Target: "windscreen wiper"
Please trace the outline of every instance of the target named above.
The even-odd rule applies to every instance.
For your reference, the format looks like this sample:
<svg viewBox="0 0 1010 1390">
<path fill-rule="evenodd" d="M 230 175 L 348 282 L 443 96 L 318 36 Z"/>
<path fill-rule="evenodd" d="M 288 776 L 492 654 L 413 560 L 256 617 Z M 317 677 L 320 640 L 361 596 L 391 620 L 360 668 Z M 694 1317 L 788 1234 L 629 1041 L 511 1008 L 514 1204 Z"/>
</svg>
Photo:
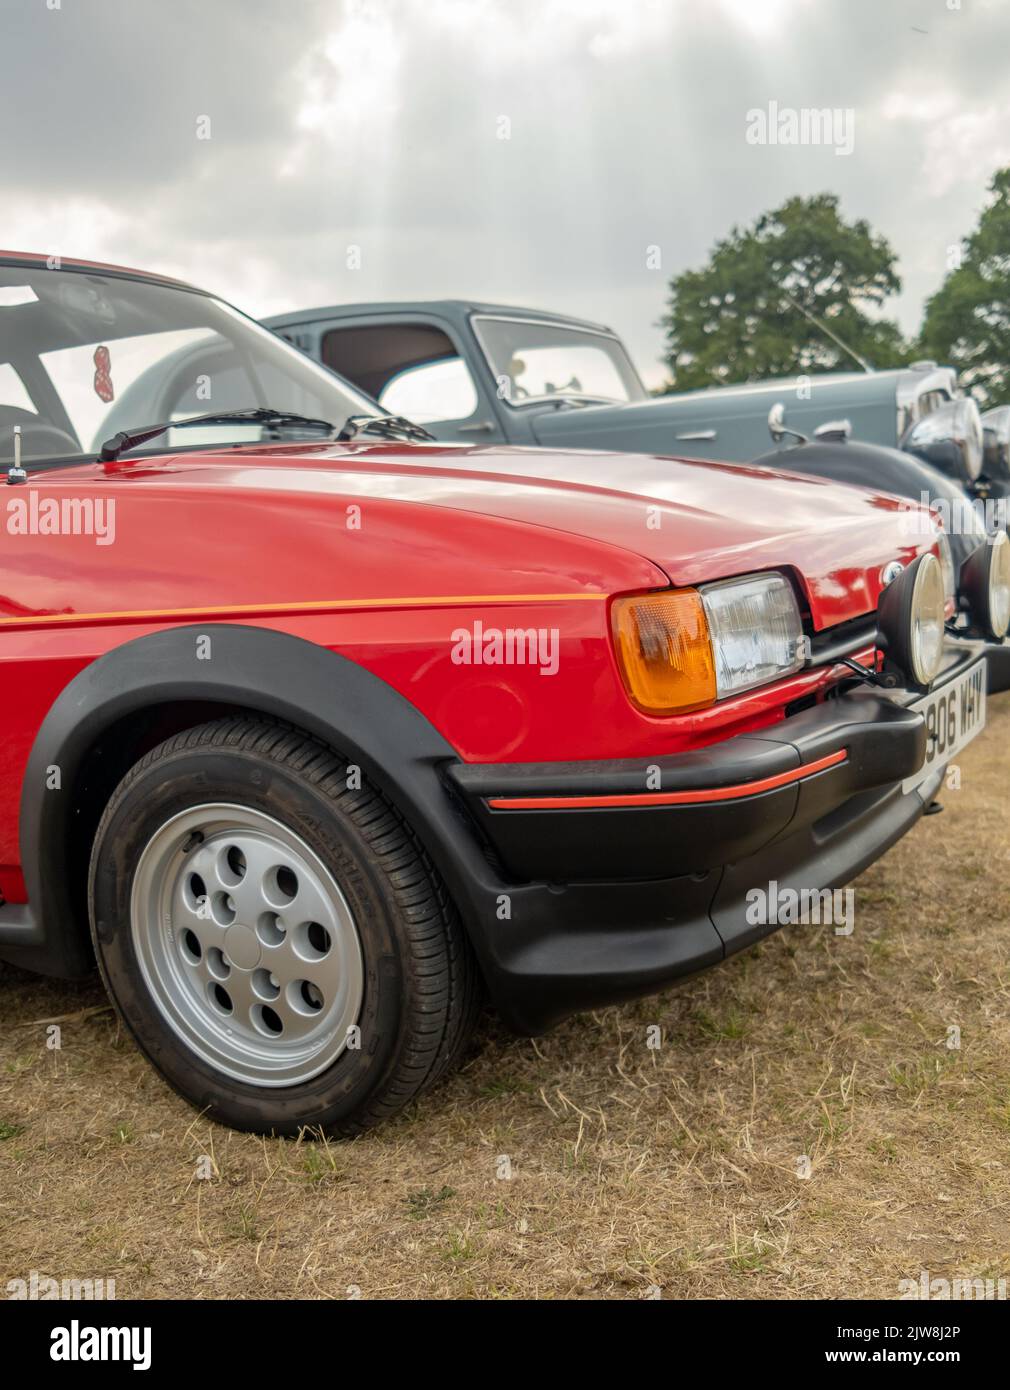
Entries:
<svg viewBox="0 0 1010 1390">
<path fill-rule="evenodd" d="M 98 458 L 101 463 L 117 460 L 124 451 L 137 447 L 172 429 L 180 429 L 201 425 L 225 425 L 233 422 L 269 425 L 292 425 L 309 427 L 333 438 L 336 428 L 333 422 L 266 407 L 256 407 L 208 414 L 117 433 L 101 445 Z"/>
<path fill-rule="evenodd" d="M 405 440 L 434 441 L 436 436 L 424 428 L 401 416 L 395 415 L 375 415 L 357 414 L 348 417 L 337 436 L 338 441 L 346 442 L 364 434 L 372 434 L 391 440 Z"/>
</svg>

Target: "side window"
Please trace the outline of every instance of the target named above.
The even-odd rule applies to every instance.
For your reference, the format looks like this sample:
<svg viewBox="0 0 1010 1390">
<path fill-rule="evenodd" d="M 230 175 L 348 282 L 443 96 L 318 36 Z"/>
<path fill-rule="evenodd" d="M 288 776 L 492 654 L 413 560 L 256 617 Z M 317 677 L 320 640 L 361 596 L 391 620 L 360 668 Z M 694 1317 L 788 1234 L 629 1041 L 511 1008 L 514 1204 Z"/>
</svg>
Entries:
<svg viewBox="0 0 1010 1390">
<path fill-rule="evenodd" d="M 477 408 L 478 398 L 469 370 L 459 357 L 409 368 L 396 376 L 385 386 L 377 399 L 386 413 L 402 415 L 420 424 L 469 418 Z"/>
<path fill-rule="evenodd" d="M 476 411 L 480 399 L 467 364 L 462 360 L 452 339 L 438 324 L 412 321 L 353 324 L 329 329 L 322 337 L 321 357 L 324 364 L 376 400 L 387 413 L 402 414 L 420 423 L 466 419 Z"/>
</svg>

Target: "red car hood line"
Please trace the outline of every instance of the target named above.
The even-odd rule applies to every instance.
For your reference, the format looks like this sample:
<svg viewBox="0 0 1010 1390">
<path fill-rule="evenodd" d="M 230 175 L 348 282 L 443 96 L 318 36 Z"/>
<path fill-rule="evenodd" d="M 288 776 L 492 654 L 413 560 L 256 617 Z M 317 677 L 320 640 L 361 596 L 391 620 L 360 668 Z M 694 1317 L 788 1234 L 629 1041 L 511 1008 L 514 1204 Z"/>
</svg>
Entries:
<svg viewBox="0 0 1010 1390">
<path fill-rule="evenodd" d="M 693 585 L 769 568 L 794 572 L 803 587 L 816 631 L 874 612 L 884 565 L 895 558 L 907 562 L 930 542 L 911 537 L 899 517 L 914 507 L 855 488 L 734 465 L 706 464 L 640 455 L 507 450 L 359 445 L 353 446 L 276 446 L 158 456 L 108 466 L 84 465 L 38 476 L 38 484 L 54 491 L 111 488 L 128 508 L 131 498 L 159 492 L 166 503 L 195 505 L 226 496 L 234 506 L 255 505 L 271 494 L 288 507 L 327 508 L 353 503 L 393 510 L 405 535 L 404 516 L 412 509 L 494 521 L 528 531 L 537 560 L 552 553 L 551 533 L 643 561 L 674 586 Z M 276 611 L 268 598 L 261 606 L 227 604 L 236 594 L 221 594 L 225 607 L 247 612 Z M 284 611 L 305 611 L 289 588 Z M 591 592 L 603 589 L 601 572 Z M 161 613 L 154 604 L 137 610 Z M 188 615 L 191 603 L 177 607 Z"/>
<path fill-rule="evenodd" d="M 767 568 L 793 570 L 804 588 L 816 631 L 874 612 L 882 585 L 880 570 L 891 559 L 908 562 L 924 545 L 902 533 L 898 514 L 915 509 L 895 499 L 805 476 L 776 474 L 739 465 L 709 464 L 643 455 L 556 453 L 540 450 L 440 450 L 426 444 L 412 451 L 340 457 L 330 446 L 325 455 L 304 456 L 295 467 L 311 458 L 320 492 L 336 491 L 357 502 L 380 497 L 490 516 L 592 540 L 644 558 L 664 572 L 673 586 L 693 585 Z M 261 456 L 266 476 L 250 469 L 242 480 L 253 488 L 284 488 L 285 474 L 269 456 Z M 215 460 L 235 469 L 237 460 Z M 298 486 L 313 487 L 304 474 Z"/>
</svg>

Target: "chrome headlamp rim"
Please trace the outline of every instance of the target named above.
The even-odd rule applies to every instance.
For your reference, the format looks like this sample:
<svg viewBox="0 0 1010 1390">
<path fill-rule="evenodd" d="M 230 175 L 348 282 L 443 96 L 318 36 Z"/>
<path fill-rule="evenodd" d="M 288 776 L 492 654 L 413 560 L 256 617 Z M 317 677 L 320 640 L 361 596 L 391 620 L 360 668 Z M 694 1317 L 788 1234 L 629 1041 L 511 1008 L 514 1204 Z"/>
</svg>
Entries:
<svg viewBox="0 0 1010 1390">
<path fill-rule="evenodd" d="M 982 412 L 984 469 L 987 478 L 1010 480 L 1010 405 L 1001 405 Z"/>
<path fill-rule="evenodd" d="M 910 651 L 913 677 L 921 684 L 930 685 L 938 673 L 943 658 L 943 636 L 945 628 L 945 599 L 942 566 L 936 556 L 930 553 L 923 557 L 924 563 L 919 566 L 913 587 L 911 607 L 911 638 Z M 935 636 L 932 659 L 928 654 L 922 635 L 924 622 L 928 619 L 928 610 L 932 606 Z M 937 590 L 939 594 L 939 614 L 936 618 Z"/>
<path fill-rule="evenodd" d="M 898 670 L 906 681 L 920 689 L 928 689 L 938 674 L 943 659 L 945 626 L 943 573 L 939 558 L 930 550 L 920 555 L 882 591 L 878 605 L 878 643 L 884 653 L 887 665 Z M 927 621 L 932 623 L 932 641 L 927 643 L 923 634 Z"/>
<path fill-rule="evenodd" d="M 1005 531 L 1000 530 L 992 533 L 975 549 L 961 568 L 960 593 L 974 625 L 991 641 L 1002 642 L 1010 629 L 1010 539 Z"/>
<path fill-rule="evenodd" d="M 950 477 L 971 483 L 976 482 L 982 472 L 984 456 L 982 415 L 974 398 L 963 396 L 938 407 L 912 424 L 901 438 L 899 447 L 931 464 Z"/>
<path fill-rule="evenodd" d="M 1000 641 L 1010 630 L 1010 540 L 1005 530 L 995 532 L 993 546 L 994 552 L 992 565 L 990 569 L 990 611 L 993 617 L 993 628 L 1000 633 Z M 993 583 L 997 583 L 1002 591 L 997 597 L 993 592 Z"/>
</svg>

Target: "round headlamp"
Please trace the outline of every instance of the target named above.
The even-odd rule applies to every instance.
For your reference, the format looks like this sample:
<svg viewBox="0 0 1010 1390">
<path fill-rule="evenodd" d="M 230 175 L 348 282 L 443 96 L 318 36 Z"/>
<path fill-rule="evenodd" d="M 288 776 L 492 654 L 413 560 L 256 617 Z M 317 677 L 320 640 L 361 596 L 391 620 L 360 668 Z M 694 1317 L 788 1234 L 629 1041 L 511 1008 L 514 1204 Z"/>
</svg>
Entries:
<svg viewBox="0 0 1010 1390">
<path fill-rule="evenodd" d="M 981 417 L 983 428 L 984 454 L 984 471 L 987 478 L 1004 481 L 1010 480 L 1010 406 L 1004 405 L 985 411 Z"/>
<path fill-rule="evenodd" d="M 945 601 L 943 569 L 935 554 L 928 552 L 919 557 L 882 591 L 878 607 L 878 637 L 888 665 L 897 667 L 907 681 L 924 689 L 930 685 L 938 673 L 943 657 L 945 622 Z"/>
<path fill-rule="evenodd" d="M 978 406 L 972 398 L 963 397 L 938 407 L 910 427 L 902 437 L 899 447 L 931 464 L 948 476 L 963 482 L 973 482 L 980 476 L 983 463 L 983 426 Z"/>
<path fill-rule="evenodd" d="M 961 572 L 961 593 L 974 624 L 989 640 L 1002 641 L 1010 628 L 1010 541 L 1005 531 L 1000 530 L 990 536 L 978 546 L 963 564 Z"/>
</svg>

